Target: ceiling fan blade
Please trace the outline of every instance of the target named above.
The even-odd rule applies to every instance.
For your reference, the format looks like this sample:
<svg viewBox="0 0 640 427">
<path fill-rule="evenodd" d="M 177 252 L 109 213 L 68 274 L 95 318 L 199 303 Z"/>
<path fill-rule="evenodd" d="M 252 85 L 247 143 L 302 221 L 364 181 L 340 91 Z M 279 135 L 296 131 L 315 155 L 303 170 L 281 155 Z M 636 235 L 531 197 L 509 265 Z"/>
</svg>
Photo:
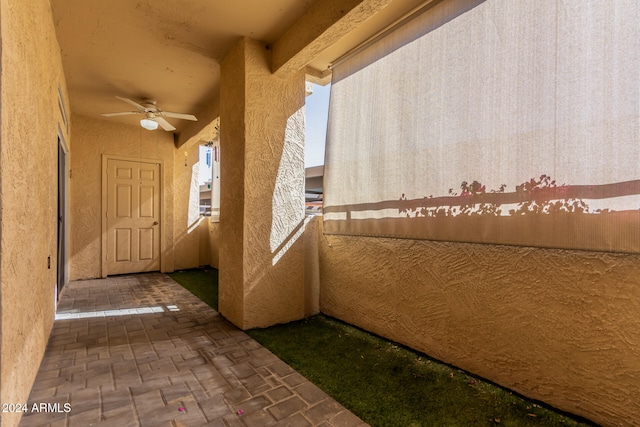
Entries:
<svg viewBox="0 0 640 427">
<path fill-rule="evenodd" d="M 137 111 L 128 111 L 130 112 L 125 112 L 109 113 L 105 113 L 101 114 L 102 116 L 109 117 L 126 115 L 139 114 L 143 113 L 145 112 Z"/>
<path fill-rule="evenodd" d="M 167 117 L 182 119 L 194 121 L 197 121 L 197 119 L 194 115 L 178 113 L 162 111 L 160 114 Z"/>
<path fill-rule="evenodd" d="M 157 117 L 157 115 L 155 119 L 159 125 L 166 131 L 173 131 L 177 129 L 174 127 L 162 117 Z"/>
<path fill-rule="evenodd" d="M 145 107 L 129 99 L 117 96 L 115 97 L 143 111 L 147 110 L 146 109 Z"/>
</svg>

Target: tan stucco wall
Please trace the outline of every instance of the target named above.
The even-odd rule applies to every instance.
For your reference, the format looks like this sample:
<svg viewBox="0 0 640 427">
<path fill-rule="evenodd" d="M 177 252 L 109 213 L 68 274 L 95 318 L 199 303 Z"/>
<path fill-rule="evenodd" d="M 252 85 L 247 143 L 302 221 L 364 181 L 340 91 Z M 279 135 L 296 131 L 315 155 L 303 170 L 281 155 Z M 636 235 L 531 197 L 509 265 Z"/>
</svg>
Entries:
<svg viewBox="0 0 640 427">
<path fill-rule="evenodd" d="M 203 263 L 211 266 L 217 269 L 219 268 L 219 234 L 220 226 L 219 222 L 211 222 L 208 217 L 206 222 L 207 226 L 207 235 L 209 248 L 208 252 L 209 258 L 207 263 Z"/>
<path fill-rule="evenodd" d="M 160 130 L 148 131 L 140 127 L 125 125 L 97 119 L 80 116 L 73 116 L 73 131 L 74 142 L 71 154 L 70 205 L 70 280 L 101 277 L 102 191 L 102 155 L 124 156 L 132 160 L 139 159 L 161 160 L 163 167 L 161 228 L 162 226 L 161 255 L 161 271 L 173 271 L 174 263 L 174 229 L 177 235 L 183 230 L 175 230 L 174 221 L 174 189 L 179 189 L 179 185 L 174 185 L 174 158 L 176 154 L 172 133 Z"/>
<path fill-rule="evenodd" d="M 244 159 L 245 141 L 245 114 L 244 110 L 246 86 L 245 75 L 245 62 L 243 44 L 238 44 L 225 58 L 221 66 L 220 120 L 225 123 L 221 125 L 220 134 L 221 156 L 223 152 L 225 159 L 221 162 L 220 183 L 220 233 L 219 310 L 221 314 L 238 326 L 243 326 L 244 286 L 243 280 L 244 228 L 244 185 L 245 163 Z"/>
<path fill-rule="evenodd" d="M 305 311 L 305 317 L 307 317 L 320 313 L 320 262 L 318 246 L 322 237 L 322 216 L 306 217 L 305 224 L 304 238 L 305 250 L 305 280 L 304 289 Z"/>
<path fill-rule="evenodd" d="M 209 224 L 210 220 L 208 217 L 204 217 L 200 223 L 198 228 L 199 236 L 199 266 L 211 266 L 211 258 L 212 240 L 210 235 L 210 231 Z"/>
<path fill-rule="evenodd" d="M 57 250 L 57 176 L 58 126 L 64 130 L 58 105 L 58 86 L 62 88 L 64 96 L 68 99 L 60 55 L 48 1 L 0 0 L 1 67 L 0 148 L 0 281 L 1 326 L 0 353 L 0 402 L 5 403 L 26 402 L 44 352 L 54 316 Z M 1 413 L 0 424 L 6 427 L 16 426 L 21 414 Z M 64 139 L 70 144 L 68 135 L 63 131 Z M 52 265 L 48 269 L 48 256 Z"/>
<path fill-rule="evenodd" d="M 177 150 L 174 163 L 174 187 L 181 190 L 176 191 L 173 204 L 174 208 L 175 249 L 175 269 L 179 270 L 200 267 L 200 244 L 202 229 L 201 225 L 205 218 L 199 214 L 199 145 L 194 141 L 189 141 Z"/>
<path fill-rule="evenodd" d="M 221 131 L 221 150 L 224 160 L 221 167 L 220 262 L 220 312 L 241 328 L 261 327 L 301 318 L 304 314 L 304 246 L 301 229 L 304 218 L 304 111 L 305 83 L 303 70 L 288 79 L 281 79 L 272 75 L 269 68 L 268 51 L 263 44 L 243 38 L 222 62 L 220 111 Z"/>
<path fill-rule="evenodd" d="M 518 247 L 372 238 L 327 236 L 319 240 L 322 312 L 414 348 L 530 397 L 606 425 L 640 425 L 640 402 L 638 398 L 640 365 L 640 256 Z"/>
</svg>

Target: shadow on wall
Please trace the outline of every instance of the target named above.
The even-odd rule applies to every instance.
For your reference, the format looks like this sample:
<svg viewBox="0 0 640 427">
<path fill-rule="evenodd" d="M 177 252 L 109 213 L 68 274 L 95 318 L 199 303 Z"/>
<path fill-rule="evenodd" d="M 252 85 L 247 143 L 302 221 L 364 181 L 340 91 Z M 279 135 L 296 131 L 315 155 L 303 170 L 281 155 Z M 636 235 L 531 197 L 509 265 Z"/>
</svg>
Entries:
<svg viewBox="0 0 640 427">
<path fill-rule="evenodd" d="M 304 231 L 305 219 L 305 198 L 304 137 L 301 133 L 305 128 L 299 124 L 304 123 L 304 107 L 299 109 L 287 119 L 284 137 L 284 142 L 272 196 L 272 221 L 270 235 L 270 251 L 273 256 L 272 265 L 276 264 L 291 247 Z"/>
<path fill-rule="evenodd" d="M 175 219 L 174 250 L 174 268 L 179 270 L 200 267 L 202 259 L 208 259 L 209 254 L 208 247 L 208 229 L 207 218 L 200 215 L 199 206 L 200 201 L 199 182 L 200 165 L 196 158 L 192 159 L 185 156 L 184 172 L 177 171 L 181 174 L 178 179 L 182 184 L 181 188 L 184 194 L 176 195 L 177 202 L 174 211 Z M 192 160 L 195 163 L 189 164 Z"/>
<path fill-rule="evenodd" d="M 191 180 L 189 191 L 188 209 L 187 218 L 187 234 L 192 233 L 198 226 L 203 219 L 203 218 L 200 214 L 199 208 L 200 202 L 199 181 L 200 173 L 200 165 L 198 161 L 192 165 Z"/>
</svg>

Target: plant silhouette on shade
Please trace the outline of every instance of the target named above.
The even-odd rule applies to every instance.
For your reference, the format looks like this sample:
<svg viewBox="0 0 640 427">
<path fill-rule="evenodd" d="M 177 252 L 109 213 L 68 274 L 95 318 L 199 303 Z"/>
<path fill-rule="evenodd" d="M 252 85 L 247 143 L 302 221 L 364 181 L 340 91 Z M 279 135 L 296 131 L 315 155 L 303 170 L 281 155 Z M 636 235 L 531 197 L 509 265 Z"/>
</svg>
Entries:
<svg viewBox="0 0 640 427">
<path fill-rule="evenodd" d="M 562 197 L 567 193 L 569 187 L 563 184 L 559 186 L 549 175 L 544 174 L 537 178 L 533 178 L 515 187 L 515 192 L 522 201 L 513 209 L 509 209 L 508 216 L 536 214 L 587 213 L 603 213 L 608 212 L 599 210 L 591 212 L 588 206 L 582 199 Z M 502 204 L 492 201 L 484 200 L 487 194 L 505 193 L 507 187 L 504 183 L 497 189 L 487 191 L 486 186 L 474 179 L 470 184 L 467 180 L 461 183 L 459 193 L 450 188 L 448 192 L 449 197 L 458 199 L 459 203 L 446 206 L 426 207 L 404 207 L 399 209 L 399 214 L 405 214 L 407 218 L 416 217 L 450 217 L 483 215 L 492 216 L 503 216 Z M 399 200 L 407 200 L 404 193 Z M 432 195 L 423 199 L 433 199 Z"/>
<path fill-rule="evenodd" d="M 545 200 L 543 196 L 545 190 L 555 190 L 555 195 L 562 195 L 567 192 L 568 186 L 565 185 L 557 186 L 556 181 L 547 175 L 542 174 L 538 180 L 532 178 L 531 180 L 516 187 L 516 193 L 522 194 L 528 196 L 526 200 L 520 203 L 516 209 L 509 210 L 509 215 L 523 215 L 532 213 L 536 214 L 579 213 L 591 213 L 587 204 L 581 199 L 564 197 L 553 200 Z"/>
</svg>

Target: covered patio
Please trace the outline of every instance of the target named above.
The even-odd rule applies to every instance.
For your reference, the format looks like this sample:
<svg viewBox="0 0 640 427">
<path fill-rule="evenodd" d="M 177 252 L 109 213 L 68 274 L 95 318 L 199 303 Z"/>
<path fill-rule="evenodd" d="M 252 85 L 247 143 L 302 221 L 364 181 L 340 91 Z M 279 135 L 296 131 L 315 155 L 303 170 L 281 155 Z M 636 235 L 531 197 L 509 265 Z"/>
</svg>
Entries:
<svg viewBox="0 0 640 427">
<path fill-rule="evenodd" d="M 30 408 L 50 405 L 41 412 L 28 410 L 19 425 L 24 427 L 65 426 L 256 426 L 364 426 L 364 423 L 287 365 L 166 275 L 151 273 L 70 282 L 59 302 L 56 319 L 42 363 L 26 405 Z"/>
<path fill-rule="evenodd" d="M 640 219 L 640 49 L 638 45 L 640 6 L 636 0 L 515 2 L 504 0 L 290 0 L 219 2 L 204 0 L 0 0 L 0 402 L 73 403 L 73 413 L 1 413 L 2 426 L 119 423 L 242 423 L 359 425 L 352 417 L 245 336 L 241 331 L 285 323 L 322 313 L 414 349 L 530 398 L 604 425 L 640 425 Z M 323 172 L 323 217 L 305 217 L 305 100 L 311 83 L 326 85 L 331 81 L 329 147 Z M 194 301 L 162 274 L 206 265 L 219 269 L 219 315 Z M 219 216 L 203 217 L 198 211 L 198 150 L 204 144 L 219 147 Z"/>
</svg>

